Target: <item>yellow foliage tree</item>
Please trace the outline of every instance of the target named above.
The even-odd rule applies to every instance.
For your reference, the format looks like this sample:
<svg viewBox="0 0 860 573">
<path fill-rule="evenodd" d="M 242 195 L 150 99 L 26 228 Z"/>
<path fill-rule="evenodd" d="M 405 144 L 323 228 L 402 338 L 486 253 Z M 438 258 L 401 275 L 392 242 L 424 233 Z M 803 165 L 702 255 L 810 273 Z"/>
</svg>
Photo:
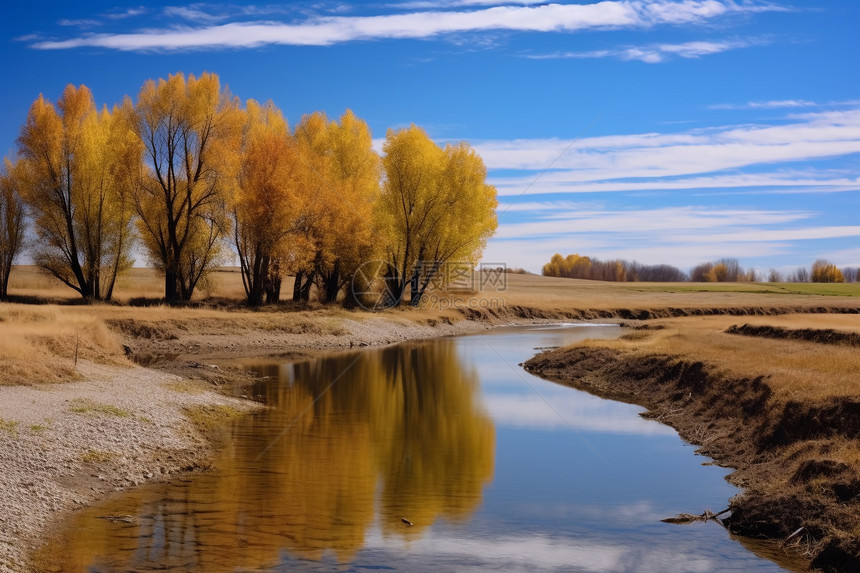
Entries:
<svg viewBox="0 0 860 573">
<path fill-rule="evenodd" d="M 304 194 L 308 199 L 305 232 L 313 254 L 297 278 L 298 298 L 308 299 L 309 278 L 317 280 L 321 300 L 333 303 L 361 264 L 373 258 L 374 248 L 373 206 L 379 195 L 380 164 L 378 154 L 372 149 L 372 136 L 367 124 L 348 109 L 338 121 L 331 121 L 321 112 L 304 116 L 296 129 L 295 136 L 302 156 L 311 169 Z"/>
<path fill-rule="evenodd" d="M 38 264 L 87 299 L 110 299 L 117 275 L 131 266 L 129 252 L 132 243 L 130 197 L 137 183 L 142 157 L 141 147 L 133 132 L 131 103 L 127 99 L 121 107 L 97 112 L 91 91 L 85 86 L 76 87 L 68 85 L 58 103 L 59 111 L 41 95 L 32 105 L 18 141 L 19 159 L 10 171 L 19 190 L 33 211 L 39 240 L 36 244 L 34 258 Z"/>
<path fill-rule="evenodd" d="M 811 280 L 812 282 L 821 283 L 840 283 L 844 282 L 844 278 L 843 274 L 837 266 L 824 259 L 820 259 L 815 261 L 812 267 Z"/>
<path fill-rule="evenodd" d="M 0 300 L 8 300 L 8 285 L 13 262 L 23 246 L 25 227 L 25 213 L 23 201 L 18 193 L 13 179 L 6 173 L 0 173 Z M 6 172 L 11 168 L 7 160 Z"/>
<path fill-rule="evenodd" d="M 380 217 L 388 236 L 388 291 L 398 304 L 403 298 L 407 282 L 410 286 L 410 304 L 418 306 L 430 281 L 452 267 L 445 264 L 452 262 L 473 266 L 480 259 L 487 240 L 497 228 L 495 188 L 486 184 L 486 168 L 480 156 L 466 143 L 439 148 L 419 127 L 413 126 L 399 130 L 389 130 L 384 147 L 383 167 L 385 176 L 380 205 Z"/>
<path fill-rule="evenodd" d="M 299 156 L 282 113 L 270 102 L 262 105 L 250 99 L 246 106 L 246 117 L 237 190 L 232 203 L 234 223 L 234 238 L 240 263 L 244 289 L 249 305 L 256 306 L 262 304 L 264 293 L 268 302 L 276 302 L 279 296 L 282 267 L 289 254 L 289 237 L 299 226 L 303 198 L 298 192 L 307 169 Z"/>
<path fill-rule="evenodd" d="M 149 166 L 136 197 L 140 233 L 150 260 L 164 274 L 166 301 L 189 300 L 198 284 L 216 263 L 222 239 L 229 227 L 226 204 L 235 187 L 244 118 L 237 101 L 226 88 L 222 89 L 217 74 L 205 73 L 198 77 L 179 73 L 158 81 L 148 80 L 139 92 L 136 106 L 138 135 L 144 145 Z"/>
</svg>

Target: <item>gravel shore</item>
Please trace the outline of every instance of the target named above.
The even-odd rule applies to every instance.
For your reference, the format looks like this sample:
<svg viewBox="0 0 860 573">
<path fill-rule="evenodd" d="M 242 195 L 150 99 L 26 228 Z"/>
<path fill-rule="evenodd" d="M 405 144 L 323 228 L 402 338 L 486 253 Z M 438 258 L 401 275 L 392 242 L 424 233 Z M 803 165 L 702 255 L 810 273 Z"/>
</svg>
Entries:
<svg viewBox="0 0 860 573">
<path fill-rule="evenodd" d="M 204 467 L 211 454 L 210 440 L 198 430 L 185 413 L 196 408 L 217 408 L 221 411 L 245 412 L 259 407 L 256 403 L 228 397 L 168 373 L 137 367 L 111 367 L 81 361 L 76 368 L 84 381 L 59 384 L 28 386 L 0 386 L 0 573 L 28 572 L 27 553 L 43 542 L 61 515 L 94 502 L 115 491 L 147 482 L 167 479 L 170 475 Z"/>
</svg>

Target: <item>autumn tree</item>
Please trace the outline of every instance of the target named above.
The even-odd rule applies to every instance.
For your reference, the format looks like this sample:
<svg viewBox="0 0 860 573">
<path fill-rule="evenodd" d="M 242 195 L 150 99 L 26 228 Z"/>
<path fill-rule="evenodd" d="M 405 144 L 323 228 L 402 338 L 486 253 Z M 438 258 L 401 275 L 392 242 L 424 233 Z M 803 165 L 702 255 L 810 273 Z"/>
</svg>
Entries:
<svg viewBox="0 0 860 573">
<path fill-rule="evenodd" d="M 596 258 L 571 254 L 565 257 L 556 252 L 542 269 L 542 276 L 622 282 L 629 281 L 671 282 L 686 281 L 687 275 L 672 265 L 644 265 L 635 261 L 631 262 L 621 259 L 610 260 L 604 261 Z"/>
<path fill-rule="evenodd" d="M 811 273 L 811 282 L 820 283 L 840 283 L 845 282 L 843 274 L 837 266 L 824 259 L 818 259 L 813 263 Z"/>
<path fill-rule="evenodd" d="M 150 260 L 164 275 L 166 301 L 190 300 L 197 285 L 215 265 L 229 222 L 225 203 L 235 186 L 244 117 L 237 101 L 226 88 L 222 89 L 217 74 L 205 73 L 198 77 L 179 73 L 158 81 L 148 80 L 139 92 L 137 104 L 137 133 L 144 146 L 149 168 L 144 176 L 136 200 L 141 238 Z"/>
<path fill-rule="evenodd" d="M 417 306 L 431 280 L 446 270 L 448 261 L 474 266 L 481 256 L 487 240 L 498 226 L 495 210 L 497 204 L 495 188 L 486 183 L 486 168 L 482 160 L 468 144 L 448 145 L 442 150 L 419 127 L 413 126 L 399 130 L 389 130 L 384 147 L 384 183 L 380 204 L 381 220 L 387 229 L 388 291 L 396 303 L 402 300 L 407 284 L 410 288 L 410 303 Z"/>
<path fill-rule="evenodd" d="M 301 211 L 299 189 L 302 173 L 306 170 L 298 157 L 285 118 L 272 102 L 262 105 L 250 99 L 247 103 L 237 189 L 231 205 L 234 222 L 234 239 L 239 260 L 245 293 L 249 306 L 260 306 L 266 294 L 268 302 L 275 302 L 280 291 L 282 264 L 288 255 L 288 236 L 296 229 Z"/>
<path fill-rule="evenodd" d="M 8 300 L 8 285 L 13 262 L 23 246 L 25 227 L 25 211 L 23 201 L 17 191 L 16 186 L 11 176 L 6 173 L 0 173 L 0 300 Z M 6 169 L 7 173 L 11 167 L 7 161 Z"/>
<path fill-rule="evenodd" d="M 374 258 L 374 251 L 379 241 L 373 221 L 373 207 L 379 195 L 380 160 L 372 145 L 372 136 L 367 124 L 348 109 L 337 121 L 329 121 L 323 113 L 318 112 L 304 117 L 297 127 L 295 136 L 303 157 L 314 167 L 312 175 L 315 180 L 308 183 L 309 190 L 313 190 L 308 218 L 309 232 L 314 248 L 311 273 L 316 277 L 323 302 L 334 302 L 362 263 Z"/>
<path fill-rule="evenodd" d="M 32 105 L 18 141 L 19 159 L 11 172 L 19 190 L 32 210 L 39 239 L 35 246 L 34 259 L 43 268 L 86 299 L 110 299 L 118 274 L 132 265 L 129 253 L 132 242 L 130 196 L 137 182 L 141 159 L 141 147 L 133 134 L 131 104 L 128 100 L 111 111 L 97 111 L 92 94 L 87 87 L 68 85 L 56 107 L 41 95 Z"/>
</svg>

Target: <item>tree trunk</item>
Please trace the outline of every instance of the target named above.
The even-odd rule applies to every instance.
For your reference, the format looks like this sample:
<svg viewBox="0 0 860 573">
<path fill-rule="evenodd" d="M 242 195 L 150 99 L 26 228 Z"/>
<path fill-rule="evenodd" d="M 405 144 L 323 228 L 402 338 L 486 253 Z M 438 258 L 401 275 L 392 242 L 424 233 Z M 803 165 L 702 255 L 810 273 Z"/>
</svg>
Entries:
<svg viewBox="0 0 860 573">
<path fill-rule="evenodd" d="M 299 302 L 301 299 L 301 290 L 302 280 L 304 275 L 303 271 L 298 271 L 295 276 L 294 284 L 293 289 L 293 294 L 292 298 L 294 302 Z"/>
<path fill-rule="evenodd" d="M 321 273 L 322 278 L 325 303 L 332 303 L 336 301 L 340 288 L 340 261 L 339 259 L 334 262 L 332 270 L 328 273 Z"/>
<path fill-rule="evenodd" d="M 313 286 L 313 281 L 315 277 L 315 271 L 308 272 L 307 278 L 300 288 L 300 299 L 305 302 L 309 301 L 311 287 Z"/>
<path fill-rule="evenodd" d="M 176 273 L 174 269 L 165 269 L 165 300 L 168 302 L 174 302 L 178 300 L 177 281 Z"/>
</svg>

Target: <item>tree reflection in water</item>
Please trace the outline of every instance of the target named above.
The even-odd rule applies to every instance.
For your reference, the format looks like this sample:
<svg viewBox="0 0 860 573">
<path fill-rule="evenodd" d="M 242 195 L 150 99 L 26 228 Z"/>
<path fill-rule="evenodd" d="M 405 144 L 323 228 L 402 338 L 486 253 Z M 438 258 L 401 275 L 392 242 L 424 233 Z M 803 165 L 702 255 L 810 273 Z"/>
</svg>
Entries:
<svg viewBox="0 0 860 573">
<path fill-rule="evenodd" d="M 260 373 L 273 377 L 257 386 L 271 409 L 238 422 L 213 471 L 166 484 L 135 489 L 108 503 L 86 510 L 72 520 L 60 545 L 46 548 L 41 558 L 65 571 L 92 571 L 169 569 L 202 571 L 271 566 L 285 559 L 319 560 L 329 553 L 340 563 L 350 562 L 363 545 L 366 531 L 377 521 L 383 535 L 414 539 L 439 518 L 464 521 L 480 504 L 483 486 L 492 480 L 496 431 L 479 401 L 478 373 L 461 363 L 454 344 L 448 340 L 427 344 L 406 344 L 379 350 L 260 369 Z M 132 515 L 131 523 L 96 518 L 110 515 Z M 400 521 L 403 516 L 415 524 L 411 528 Z"/>
</svg>

